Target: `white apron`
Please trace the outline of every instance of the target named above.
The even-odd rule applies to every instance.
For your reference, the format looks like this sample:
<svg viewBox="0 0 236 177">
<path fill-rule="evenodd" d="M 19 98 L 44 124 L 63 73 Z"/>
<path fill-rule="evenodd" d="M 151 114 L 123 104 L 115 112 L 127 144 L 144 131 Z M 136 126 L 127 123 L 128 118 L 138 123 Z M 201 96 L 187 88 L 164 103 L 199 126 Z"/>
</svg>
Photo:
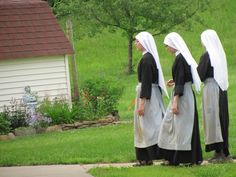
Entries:
<svg viewBox="0 0 236 177">
<path fill-rule="evenodd" d="M 221 129 L 219 113 L 219 87 L 214 78 L 209 78 L 204 82 L 204 86 L 202 100 L 203 118 L 204 136 L 205 140 L 205 144 L 207 145 L 220 142 L 223 142 L 222 134 Z"/>
<path fill-rule="evenodd" d="M 189 82 L 184 84 L 184 92 L 183 96 L 180 97 L 179 100 L 178 104 L 179 114 L 176 115 L 171 112 L 172 103 L 173 99 L 173 95 L 172 93 L 172 98 L 170 103 L 168 106 L 164 119 L 163 119 L 159 135 L 158 146 L 161 148 L 169 150 L 181 150 L 185 151 L 187 150 L 191 150 L 191 142 L 193 129 L 194 119 L 195 112 L 194 97 L 191 84 L 193 83 Z"/>
<path fill-rule="evenodd" d="M 138 115 L 138 108 L 141 88 L 141 84 L 138 84 L 136 88 L 137 93 L 134 114 L 134 143 L 135 147 L 142 148 L 144 148 L 157 144 L 158 140 L 158 136 L 163 116 L 165 112 L 161 93 L 157 84 L 152 84 L 151 100 L 146 100 L 145 105 L 144 114 L 143 118 Z"/>
</svg>

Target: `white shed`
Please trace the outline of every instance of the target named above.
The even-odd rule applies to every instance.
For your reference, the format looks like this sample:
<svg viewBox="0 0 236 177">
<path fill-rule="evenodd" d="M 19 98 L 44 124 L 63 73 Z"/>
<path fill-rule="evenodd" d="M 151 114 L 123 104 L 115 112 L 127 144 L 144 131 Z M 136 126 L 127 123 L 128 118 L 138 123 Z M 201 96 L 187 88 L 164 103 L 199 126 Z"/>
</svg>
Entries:
<svg viewBox="0 0 236 177">
<path fill-rule="evenodd" d="M 9 101 L 13 98 L 20 100 L 24 93 L 24 87 L 29 85 L 32 92 L 37 92 L 40 99 L 47 97 L 51 99 L 57 97 L 64 97 L 71 103 L 71 93 L 68 60 L 68 54 L 73 54 L 73 49 L 65 35 L 61 29 L 47 2 L 39 0 L 0 0 L 0 111 L 5 104 L 9 106 Z"/>
</svg>

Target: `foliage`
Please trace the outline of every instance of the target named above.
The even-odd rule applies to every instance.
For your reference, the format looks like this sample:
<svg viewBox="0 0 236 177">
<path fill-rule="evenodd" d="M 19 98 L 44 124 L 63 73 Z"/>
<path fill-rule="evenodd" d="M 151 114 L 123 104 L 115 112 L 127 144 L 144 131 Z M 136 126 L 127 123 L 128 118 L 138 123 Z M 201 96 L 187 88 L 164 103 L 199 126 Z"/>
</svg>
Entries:
<svg viewBox="0 0 236 177">
<path fill-rule="evenodd" d="M 101 28 L 108 28 L 112 33 L 118 29 L 121 29 L 128 40 L 128 59 L 127 72 L 130 73 L 133 71 L 132 58 L 132 44 L 135 34 L 141 31 L 150 31 L 154 35 L 159 35 L 167 32 L 177 25 L 184 24 L 189 27 L 189 19 L 195 16 L 196 21 L 200 21 L 202 24 L 202 20 L 199 16 L 195 15 L 200 11 L 205 10 L 208 3 L 206 0 L 172 0 L 170 1 L 160 0 L 89 0 L 54 0 L 52 5 L 55 13 L 58 17 L 64 17 L 73 16 L 78 22 L 80 28 L 86 29 L 84 33 L 92 35 L 101 32 Z"/>
<path fill-rule="evenodd" d="M 77 114 L 80 119 L 96 119 L 113 112 L 117 110 L 117 108 L 118 102 L 122 92 L 122 87 L 107 80 L 97 79 L 92 79 L 90 80 L 86 80 L 81 88 L 81 93 L 79 102 L 73 106 L 73 110 L 78 113 Z"/>
<path fill-rule="evenodd" d="M 10 123 L 11 129 L 14 129 L 20 127 L 24 127 L 28 126 L 27 121 L 26 121 L 29 116 L 29 115 L 26 108 L 23 104 L 18 102 L 16 99 L 12 98 L 12 100 L 10 102 L 10 106 L 5 106 L 4 109 L 3 113 L 4 113 Z"/>
<path fill-rule="evenodd" d="M 142 31 L 153 31 L 153 34 L 160 34 L 165 32 L 170 29 L 174 26 L 181 23 L 185 22 L 189 18 L 193 16 L 197 11 L 202 9 L 200 6 L 205 4 L 206 1 L 196 0 L 187 1 L 185 0 L 174 0 L 170 1 L 156 0 L 129 0 L 131 1 L 123 0 L 90 0 L 86 1 L 82 1 L 80 5 L 84 8 L 83 14 L 84 13 L 88 14 L 87 18 L 93 19 L 103 26 L 111 28 L 113 31 L 116 27 L 124 30 L 128 37 L 132 34 Z M 175 5 L 178 4 L 178 6 Z"/>
<path fill-rule="evenodd" d="M 0 136 L 2 134 L 6 134 L 10 132 L 11 130 L 10 125 L 11 127 L 11 125 L 8 119 L 7 120 L 7 115 L 3 112 L 1 113 L 0 114 Z"/>
<path fill-rule="evenodd" d="M 51 120 L 51 119 L 44 116 L 41 113 L 37 112 L 31 114 L 31 110 L 27 108 L 27 106 L 21 102 L 17 101 L 16 99 L 12 98 L 12 99 L 9 106 L 4 106 L 4 108 L 3 112 L 0 113 L 0 134 L 5 134 L 12 130 L 13 130 L 20 127 L 26 127 L 30 126 L 35 128 L 46 127 L 50 124 Z"/>
<path fill-rule="evenodd" d="M 63 98 L 57 98 L 51 101 L 47 98 L 42 101 L 39 106 L 38 110 L 43 116 L 51 118 L 52 121 L 51 124 L 71 123 L 77 120 L 91 120 L 99 118 L 115 111 L 117 111 L 117 107 L 120 96 L 122 92 L 122 88 L 111 82 L 109 83 L 107 80 L 95 79 L 91 80 L 86 80 L 81 88 L 80 95 L 80 100 L 72 104 L 72 108 L 68 101 Z"/>
<path fill-rule="evenodd" d="M 72 112 L 73 118 L 74 116 L 76 120 L 92 120 L 96 119 L 96 115 L 94 113 L 92 105 L 87 99 L 83 98 L 83 96 L 80 96 L 80 100 L 79 100 L 75 103 L 73 104 L 72 108 Z"/>
<path fill-rule="evenodd" d="M 68 101 L 63 98 L 55 98 L 55 99 L 51 101 L 47 98 L 45 98 L 40 104 L 38 110 L 43 116 L 51 118 L 51 124 L 56 125 L 54 124 L 68 123 L 72 123 L 73 121 L 72 116 L 71 118 L 71 113 L 70 106 L 68 102 Z"/>
<path fill-rule="evenodd" d="M 101 27 L 99 26 L 106 27 L 113 31 L 119 28 L 120 29 L 124 30 L 127 37 L 135 33 L 142 31 L 153 31 L 153 34 L 160 34 L 164 33 L 175 26 L 184 22 L 189 18 L 193 17 L 197 12 L 205 10 L 208 3 L 208 1 L 202 0 L 192 0 L 188 1 L 184 0 L 174 0 L 170 1 L 158 0 L 129 0 L 131 1 L 123 0 L 68 0 L 52 0 L 48 3 L 53 7 L 54 12 L 58 17 L 62 17 L 75 16 L 79 23 L 80 23 L 82 19 L 82 23 L 89 23 L 92 21 L 95 28 Z M 83 28 L 86 24 L 81 24 Z"/>
<path fill-rule="evenodd" d="M 37 112 L 36 113 L 32 115 L 27 119 L 27 123 L 28 125 L 33 127 L 36 128 L 44 128 L 49 126 L 52 121 L 51 118 L 46 117 L 41 114 L 42 113 Z"/>
</svg>

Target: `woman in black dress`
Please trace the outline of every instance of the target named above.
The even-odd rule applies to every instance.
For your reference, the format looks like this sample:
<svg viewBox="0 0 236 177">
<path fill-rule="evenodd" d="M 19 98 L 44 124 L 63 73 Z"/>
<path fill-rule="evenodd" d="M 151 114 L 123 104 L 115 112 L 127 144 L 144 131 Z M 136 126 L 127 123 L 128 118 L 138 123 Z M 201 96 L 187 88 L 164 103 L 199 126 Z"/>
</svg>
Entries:
<svg viewBox="0 0 236 177">
<path fill-rule="evenodd" d="M 204 82 L 204 86 L 202 99 L 203 113 L 203 120 L 205 147 L 206 152 L 215 151 L 214 156 L 208 161 L 213 163 L 216 162 L 220 162 L 231 159 L 228 147 L 228 132 L 229 124 L 228 101 L 227 95 L 228 83 L 228 76 L 226 56 L 223 48 L 219 38 L 217 34 L 214 30 L 205 30 L 201 35 L 201 40 L 202 44 L 205 48 L 206 52 L 201 56 L 200 62 L 198 68 L 197 68 L 202 82 Z"/>
<path fill-rule="evenodd" d="M 180 35 L 176 32 L 172 32 L 166 36 L 164 42 L 169 52 L 175 55 L 175 59 L 172 68 L 172 79 L 167 82 L 167 86 L 174 86 L 171 100 L 166 112 L 165 116 L 162 122 L 160 131 L 159 136 L 158 145 L 163 158 L 167 161 L 162 165 L 166 165 L 193 164 L 200 164 L 202 161 L 202 154 L 200 142 L 200 138 L 198 121 L 198 117 L 196 101 L 194 93 L 192 89 L 192 83 L 194 84 L 197 91 L 200 91 L 200 86 L 201 82 L 196 69 L 197 65 L 184 41 Z"/>
<path fill-rule="evenodd" d="M 161 122 L 164 115 L 165 111 L 162 99 L 162 91 L 166 94 L 168 94 L 165 85 L 162 69 L 160 64 L 156 46 L 153 36 L 147 32 L 140 32 L 136 37 L 135 45 L 138 50 L 142 52 L 142 57 L 138 65 L 138 81 L 139 83 L 136 88 L 137 93 L 136 100 L 134 115 L 134 144 L 136 152 L 136 157 L 139 163 L 135 166 L 146 165 L 152 165 L 154 160 L 159 158 L 158 151 L 159 150 L 157 144 L 159 131 Z"/>
</svg>

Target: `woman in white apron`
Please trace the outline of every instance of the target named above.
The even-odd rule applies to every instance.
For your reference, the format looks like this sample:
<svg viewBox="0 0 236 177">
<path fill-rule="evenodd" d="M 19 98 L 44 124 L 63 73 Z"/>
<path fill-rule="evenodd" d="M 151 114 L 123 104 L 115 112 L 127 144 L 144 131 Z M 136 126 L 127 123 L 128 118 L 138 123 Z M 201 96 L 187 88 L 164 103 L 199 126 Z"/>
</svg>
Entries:
<svg viewBox="0 0 236 177">
<path fill-rule="evenodd" d="M 200 138 L 198 122 L 198 116 L 195 97 L 194 93 L 192 89 L 192 82 L 193 82 L 197 91 L 200 91 L 200 86 L 201 82 L 196 69 L 197 65 L 183 39 L 178 33 L 172 32 L 166 36 L 164 42 L 169 52 L 175 55 L 175 59 L 172 68 L 172 75 L 173 79 L 169 80 L 167 83 L 168 86 L 174 86 L 172 97 L 161 125 L 159 136 L 158 145 L 160 148 L 162 156 L 166 161 L 165 165 L 178 165 L 182 163 L 193 164 L 200 164 L 202 161 L 202 154 L 200 142 Z"/>
<path fill-rule="evenodd" d="M 206 52 L 201 56 L 200 62 L 198 68 L 199 75 L 203 83 L 204 81 L 204 86 L 202 99 L 203 113 L 203 120 L 205 147 L 205 152 L 215 151 L 214 156 L 208 162 L 220 162 L 231 159 L 228 147 L 228 132 L 229 124 L 228 101 L 227 95 L 228 83 L 228 76 L 226 56 L 223 48 L 219 38 L 217 34 L 214 30 L 205 30 L 201 35 L 201 40 L 202 44 L 205 48 Z"/>
<path fill-rule="evenodd" d="M 160 64 L 156 46 L 153 36 L 147 32 L 140 32 L 136 37 L 135 45 L 138 50 L 142 52 L 143 55 L 138 65 L 138 81 L 139 83 L 136 87 L 137 94 L 135 107 L 134 114 L 134 144 L 136 152 L 136 157 L 139 163 L 135 166 L 146 165 L 152 165 L 154 160 L 159 158 L 159 149 L 157 145 L 159 131 L 161 122 L 165 112 L 163 103 L 162 98 L 162 91 L 167 95 L 167 91 L 165 85 L 162 69 Z"/>
</svg>

